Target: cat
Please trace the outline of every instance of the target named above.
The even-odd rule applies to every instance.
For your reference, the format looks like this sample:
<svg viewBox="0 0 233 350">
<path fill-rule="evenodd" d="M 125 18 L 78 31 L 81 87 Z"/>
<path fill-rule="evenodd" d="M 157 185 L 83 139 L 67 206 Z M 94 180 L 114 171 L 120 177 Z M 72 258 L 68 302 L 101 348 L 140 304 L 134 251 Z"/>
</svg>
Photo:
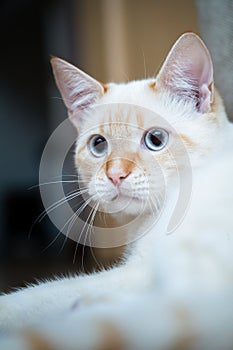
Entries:
<svg viewBox="0 0 233 350">
<path fill-rule="evenodd" d="M 69 118 L 78 131 L 75 156 L 75 163 L 90 198 L 99 205 L 97 209 L 107 213 L 112 219 L 116 230 L 123 234 L 129 230 L 123 238 L 131 242 L 125 252 L 125 257 L 119 265 L 94 274 L 69 277 L 40 283 L 0 297 L 0 346 L 1 350 L 42 349 L 110 349 L 131 349 L 135 350 L 166 349 L 224 349 L 229 350 L 233 348 L 233 221 L 232 216 L 233 200 L 232 181 L 233 175 L 232 124 L 228 121 L 222 100 L 214 86 L 212 61 L 209 52 L 200 38 L 195 33 L 185 33 L 174 44 L 156 78 L 117 84 L 102 84 L 62 59 L 54 57 L 51 61 L 56 82 L 68 111 Z M 182 208 L 183 218 L 178 209 L 174 217 L 174 208 Z"/>
</svg>

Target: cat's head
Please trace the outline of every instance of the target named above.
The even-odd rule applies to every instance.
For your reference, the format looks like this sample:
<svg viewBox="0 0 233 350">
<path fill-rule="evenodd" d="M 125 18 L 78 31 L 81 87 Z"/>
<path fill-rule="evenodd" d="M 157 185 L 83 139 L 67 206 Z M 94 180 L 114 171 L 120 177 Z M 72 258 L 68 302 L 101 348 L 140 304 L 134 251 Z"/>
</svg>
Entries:
<svg viewBox="0 0 233 350">
<path fill-rule="evenodd" d="M 177 173 L 177 169 L 185 169 L 185 157 L 190 156 L 192 166 L 196 166 L 200 159 L 203 159 L 216 142 L 220 130 L 226 119 L 224 109 L 220 98 L 214 89 L 212 62 L 208 50 L 198 36 L 190 32 L 181 36 L 172 48 L 156 78 L 119 84 L 103 84 L 95 80 L 72 65 L 58 58 L 52 58 L 52 65 L 56 81 L 68 111 L 69 117 L 78 130 L 78 136 L 76 149 L 75 162 L 83 182 L 88 189 L 89 195 L 99 202 L 102 209 L 109 211 L 122 210 L 129 214 L 136 214 L 142 210 L 141 204 L 146 202 L 149 196 L 152 203 L 148 203 L 155 206 L 170 179 Z"/>
</svg>

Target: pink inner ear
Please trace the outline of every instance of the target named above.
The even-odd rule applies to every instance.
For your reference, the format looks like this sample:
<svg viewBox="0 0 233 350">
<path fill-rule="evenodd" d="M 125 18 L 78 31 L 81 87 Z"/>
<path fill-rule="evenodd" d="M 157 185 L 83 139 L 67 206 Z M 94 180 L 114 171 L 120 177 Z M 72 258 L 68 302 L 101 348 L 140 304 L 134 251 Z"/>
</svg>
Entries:
<svg viewBox="0 0 233 350">
<path fill-rule="evenodd" d="M 52 64 L 53 70 L 57 85 L 59 89 L 72 121 L 75 125 L 79 123 L 80 116 L 80 112 L 90 106 L 94 104 L 99 97 L 104 94 L 104 89 L 102 85 L 97 81 L 88 75 L 72 65 L 65 61 L 61 59 L 57 58 L 52 58 L 51 62 Z"/>
<path fill-rule="evenodd" d="M 182 98 L 188 98 L 194 100 L 198 109 L 203 113 L 208 112 L 210 105 L 213 101 L 213 68 L 211 59 L 208 51 L 204 44 L 198 36 L 189 32 L 180 37 L 171 50 L 157 78 L 158 84 L 163 86 L 163 88 L 168 89 L 173 93 Z"/>
</svg>

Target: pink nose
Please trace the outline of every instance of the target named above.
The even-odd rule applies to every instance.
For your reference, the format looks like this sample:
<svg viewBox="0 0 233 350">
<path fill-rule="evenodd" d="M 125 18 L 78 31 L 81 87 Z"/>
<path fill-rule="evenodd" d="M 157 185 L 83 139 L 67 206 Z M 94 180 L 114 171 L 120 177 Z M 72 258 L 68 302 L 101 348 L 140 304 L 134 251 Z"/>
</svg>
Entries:
<svg viewBox="0 0 233 350">
<path fill-rule="evenodd" d="M 122 182 L 123 180 L 127 178 L 130 173 L 130 172 L 119 171 L 117 172 L 111 171 L 111 168 L 107 173 L 108 178 L 112 181 L 115 186 L 119 186 Z"/>
</svg>

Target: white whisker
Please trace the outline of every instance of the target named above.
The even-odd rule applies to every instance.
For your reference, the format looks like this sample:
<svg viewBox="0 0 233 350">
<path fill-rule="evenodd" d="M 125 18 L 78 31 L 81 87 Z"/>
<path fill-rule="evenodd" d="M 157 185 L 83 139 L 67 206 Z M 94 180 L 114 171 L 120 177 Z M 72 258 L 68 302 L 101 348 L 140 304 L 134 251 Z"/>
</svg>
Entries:
<svg viewBox="0 0 233 350">
<path fill-rule="evenodd" d="M 86 232 L 84 240 L 83 250 L 82 259 L 82 265 L 84 270 L 84 252 L 86 243 L 88 238 L 89 233 L 90 231 L 90 234 L 94 232 L 92 230 L 93 226 L 93 222 L 97 211 L 99 206 L 99 202 L 97 202 L 87 219 L 87 221 L 89 220 L 89 225 Z M 91 249 L 91 240 L 89 240 L 89 246 Z M 95 261 L 96 261 L 95 257 L 93 255 L 92 249 L 91 251 L 92 255 Z M 90 220 L 88 219 L 90 218 Z M 91 237 L 90 235 L 89 237 Z"/>
<path fill-rule="evenodd" d="M 77 219 L 77 218 L 91 201 L 92 199 L 93 201 L 93 197 L 91 197 L 83 203 L 81 207 L 78 208 L 71 217 L 67 220 L 65 224 L 62 228 L 61 230 L 62 232 L 65 228 L 65 226 L 69 224 L 68 229 L 67 227 L 67 232 L 61 248 L 59 251 L 59 253 L 60 255 L 62 251 L 68 238 L 69 238 L 69 234 L 71 230 L 73 225 Z"/>
<path fill-rule="evenodd" d="M 41 183 L 37 185 L 34 185 L 28 188 L 28 190 L 29 190 L 42 186 L 51 184 L 66 183 L 78 183 L 78 180 L 61 180 L 59 181 L 53 181 Z"/>
<path fill-rule="evenodd" d="M 95 207 L 93 207 L 90 212 L 86 220 L 85 225 L 84 225 L 81 233 L 80 236 L 81 237 L 84 232 L 85 228 L 88 227 L 87 228 L 86 233 L 86 235 L 85 233 L 84 239 L 82 251 L 82 255 L 81 266 L 83 270 L 84 271 L 85 271 L 84 266 L 84 259 L 85 249 L 86 241 L 88 233 L 88 230 L 90 226 L 87 227 L 87 226 L 88 225 L 90 225 L 90 218 L 92 218 L 92 215 L 95 210 Z"/>
<path fill-rule="evenodd" d="M 87 190 L 89 189 L 86 189 L 82 190 L 78 190 L 80 191 L 74 190 L 68 193 L 70 194 L 62 198 L 56 202 L 51 205 L 42 212 L 36 219 L 32 225 L 29 232 L 28 238 L 30 238 L 32 231 L 34 227 L 38 222 L 40 223 L 44 218 L 48 214 L 52 211 L 59 207 L 61 205 L 68 201 L 78 197 L 83 194 L 89 191 Z"/>
<path fill-rule="evenodd" d="M 77 251 L 80 239 L 82 236 L 84 230 L 88 222 L 88 220 L 90 216 L 90 215 L 89 213 L 88 217 L 85 222 L 81 232 L 79 235 L 79 241 L 78 239 L 74 254 L 73 263 L 75 263 Z M 87 200 L 84 204 L 85 206 L 83 207 L 83 211 L 87 205 L 92 201 L 94 200 L 94 198 L 98 195 L 93 195 L 93 196 L 88 199 L 90 200 Z"/>
<path fill-rule="evenodd" d="M 100 204 L 101 203 L 97 203 L 95 210 L 93 213 L 90 224 L 90 228 L 89 243 L 90 251 L 93 258 L 97 266 L 101 269 L 102 269 L 102 265 L 100 265 L 96 258 L 95 253 L 94 255 L 93 248 L 91 242 L 91 235 L 94 234 L 93 227 L 93 223 Z"/>
</svg>

